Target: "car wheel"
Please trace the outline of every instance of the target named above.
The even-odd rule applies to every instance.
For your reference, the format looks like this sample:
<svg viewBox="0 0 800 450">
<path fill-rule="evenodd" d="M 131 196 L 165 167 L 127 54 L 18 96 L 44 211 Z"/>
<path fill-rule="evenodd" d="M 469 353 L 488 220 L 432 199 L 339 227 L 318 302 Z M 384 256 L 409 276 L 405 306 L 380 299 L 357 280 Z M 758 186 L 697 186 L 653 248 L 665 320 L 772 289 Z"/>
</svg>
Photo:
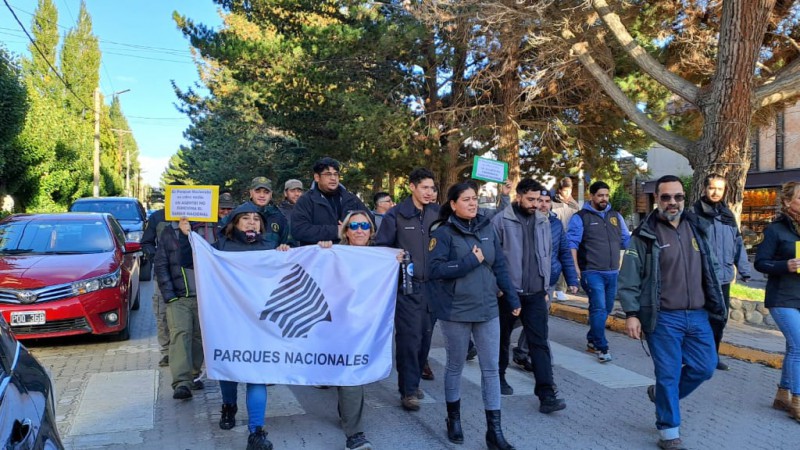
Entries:
<svg viewBox="0 0 800 450">
<path fill-rule="evenodd" d="M 130 339 L 130 318 L 131 314 L 129 313 L 125 315 L 127 316 L 125 328 L 119 332 L 110 336 L 110 341 L 126 341 Z"/>
<path fill-rule="evenodd" d="M 131 308 L 132 312 L 134 310 L 138 310 L 140 306 L 141 285 L 137 290 L 136 296 L 132 303 Z"/>
<path fill-rule="evenodd" d="M 153 266 L 151 262 L 147 259 L 143 259 L 140 267 L 139 280 L 142 281 L 152 281 L 152 272 Z"/>
</svg>

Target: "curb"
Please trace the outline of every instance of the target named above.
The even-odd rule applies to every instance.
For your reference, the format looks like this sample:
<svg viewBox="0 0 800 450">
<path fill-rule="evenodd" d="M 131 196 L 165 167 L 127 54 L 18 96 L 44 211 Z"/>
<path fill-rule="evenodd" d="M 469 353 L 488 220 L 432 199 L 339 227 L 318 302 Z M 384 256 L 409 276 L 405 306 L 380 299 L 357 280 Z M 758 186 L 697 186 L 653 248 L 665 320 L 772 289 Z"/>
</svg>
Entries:
<svg viewBox="0 0 800 450">
<path fill-rule="evenodd" d="M 772 368 L 781 369 L 783 361 L 783 355 L 749 347 L 736 345 L 725 342 L 721 342 L 719 353 L 732 358 L 753 363 L 757 363 L 765 365 Z M 561 318 L 585 324 L 588 323 L 588 311 L 584 308 L 552 302 L 550 306 L 550 315 Z M 606 328 L 619 333 L 625 333 L 625 319 L 611 314 L 606 324 Z"/>
</svg>

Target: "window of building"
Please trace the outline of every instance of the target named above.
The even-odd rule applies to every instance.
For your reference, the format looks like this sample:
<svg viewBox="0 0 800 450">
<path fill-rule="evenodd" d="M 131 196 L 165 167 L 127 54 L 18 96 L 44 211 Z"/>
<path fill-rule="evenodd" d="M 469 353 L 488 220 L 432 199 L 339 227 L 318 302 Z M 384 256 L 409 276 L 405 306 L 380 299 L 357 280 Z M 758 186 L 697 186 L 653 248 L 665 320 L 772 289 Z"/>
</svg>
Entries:
<svg viewBox="0 0 800 450">
<path fill-rule="evenodd" d="M 776 170 L 780 170 L 784 168 L 784 111 L 779 111 L 776 116 L 776 131 L 775 154 L 775 160 Z"/>
</svg>

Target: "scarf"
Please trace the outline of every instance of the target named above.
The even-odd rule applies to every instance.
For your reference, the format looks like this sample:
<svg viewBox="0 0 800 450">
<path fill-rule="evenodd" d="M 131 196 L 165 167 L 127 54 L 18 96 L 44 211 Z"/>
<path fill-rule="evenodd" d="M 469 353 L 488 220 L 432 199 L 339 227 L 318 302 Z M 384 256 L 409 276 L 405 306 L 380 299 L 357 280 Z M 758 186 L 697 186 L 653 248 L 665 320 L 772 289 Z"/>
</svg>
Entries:
<svg viewBox="0 0 800 450">
<path fill-rule="evenodd" d="M 789 218 L 791 223 L 794 228 L 795 232 L 800 236 L 800 213 L 795 213 L 785 206 L 783 206 L 781 212 L 788 218 Z"/>
<path fill-rule="evenodd" d="M 721 202 L 711 202 L 705 195 L 700 199 L 703 204 L 700 213 L 709 217 L 718 217 L 723 224 L 734 227 L 738 229 L 738 225 L 736 221 L 735 216 L 729 208 Z"/>
</svg>

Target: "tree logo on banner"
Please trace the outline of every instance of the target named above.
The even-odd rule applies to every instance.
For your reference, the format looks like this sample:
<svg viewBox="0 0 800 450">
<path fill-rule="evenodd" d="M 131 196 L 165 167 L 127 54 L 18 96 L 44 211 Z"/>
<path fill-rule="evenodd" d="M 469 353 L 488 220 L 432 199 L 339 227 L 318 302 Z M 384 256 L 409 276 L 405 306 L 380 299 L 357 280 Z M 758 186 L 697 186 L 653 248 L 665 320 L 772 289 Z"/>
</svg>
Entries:
<svg viewBox="0 0 800 450">
<path fill-rule="evenodd" d="M 331 322 L 331 315 L 323 293 L 313 278 L 300 266 L 296 264 L 290 270 L 289 274 L 282 278 L 277 288 L 272 292 L 264 310 L 260 313 L 260 320 L 268 320 L 276 324 L 282 331 L 282 336 L 290 338 L 305 338 L 313 326 L 322 321 Z"/>
</svg>

